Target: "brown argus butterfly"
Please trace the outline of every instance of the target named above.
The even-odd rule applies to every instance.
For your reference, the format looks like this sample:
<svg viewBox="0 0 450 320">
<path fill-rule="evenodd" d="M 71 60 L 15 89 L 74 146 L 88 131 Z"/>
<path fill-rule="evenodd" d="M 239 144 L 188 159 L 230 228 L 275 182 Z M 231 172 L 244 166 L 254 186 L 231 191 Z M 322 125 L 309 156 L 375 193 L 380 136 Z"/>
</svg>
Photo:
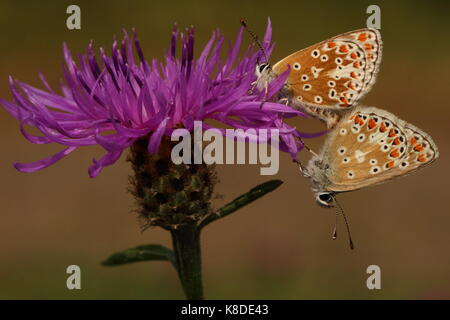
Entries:
<svg viewBox="0 0 450 320">
<path fill-rule="evenodd" d="M 320 205 L 326 207 L 333 207 L 337 206 L 342 210 L 336 201 L 335 194 L 342 192 L 351 191 L 385 182 L 413 172 L 433 162 L 439 155 L 437 147 L 430 136 L 420 129 L 388 112 L 374 107 L 366 107 L 358 106 L 352 112 L 346 113 L 329 134 L 320 153 L 312 157 L 306 168 L 300 165 L 303 174 L 311 180 L 312 186 L 316 201 Z"/>
<path fill-rule="evenodd" d="M 326 123 L 329 128 L 333 128 L 338 121 L 344 111 L 350 110 L 371 88 L 375 81 L 382 55 L 382 43 L 380 33 L 375 29 L 361 29 L 342 34 L 291 54 L 272 66 L 267 63 L 260 64 L 256 68 L 257 79 L 256 84 L 259 90 L 267 90 L 268 83 L 285 71 L 290 68 L 289 76 L 282 90 L 278 93 L 277 100 L 298 109 L 302 110 Z"/>
</svg>

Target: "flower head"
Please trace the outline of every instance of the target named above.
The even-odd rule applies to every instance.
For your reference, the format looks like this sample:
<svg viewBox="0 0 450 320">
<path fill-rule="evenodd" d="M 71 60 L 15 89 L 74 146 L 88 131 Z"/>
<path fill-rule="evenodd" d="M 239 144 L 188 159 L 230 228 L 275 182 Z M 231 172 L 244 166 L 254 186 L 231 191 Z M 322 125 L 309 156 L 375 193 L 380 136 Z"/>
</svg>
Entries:
<svg viewBox="0 0 450 320">
<path fill-rule="evenodd" d="M 77 64 L 64 44 L 64 73 L 65 83 L 61 87 L 61 93 L 55 92 L 41 75 L 44 90 L 10 78 L 10 88 L 14 98 L 12 102 L 0 99 L 1 103 L 9 113 L 19 120 L 22 133 L 30 142 L 38 144 L 57 143 L 63 145 L 65 149 L 45 159 L 26 164 L 16 162 L 14 167 L 23 172 L 32 172 L 48 167 L 82 146 L 101 145 L 107 153 L 98 160 L 94 159 L 88 171 L 91 177 L 98 175 L 102 168 L 116 162 L 124 151 L 140 138 L 148 137 L 147 149 L 151 153 L 156 153 L 164 136 L 168 136 L 177 128 L 193 129 L 194 121 L 212 119 L 234 128 L 257 128 L 278 129 L 280 133 L 280 150 L 290 152 L 293 157 L 304 147 L 301 141 L 302 134 L 282 121 L 284 117 L 302 115 L 302 113 L 284 105 L 272 102 L 264 102 L 264 92 L 252 91 L 252 84 L 255 80 L 254 68 L 261 53 L 251 45 L 242 57 L 238 59 L 243 33 L 242 27 L 224 62 L 220 56 L 224 40 L 219 31 L 214 33 L 198 57 L 194 59 L 194 28 L 188 28 L 184 34 L 173 28 L 170 48 L 162 64 L 155 59 L 149 62 L 145 59 L 136 34 L 130 38 L 126 31 L 121 43 L 114 40 L 110 57 L 101 47 L 99 57 L 95 56 L 93 44 L 89 44 L 85 53 L 80 55 Z M 273 96 L 282 86 L 288 75 L 288 70 L 269 85 L 267 99 Z M 272 31 L 269 19 L 263 45 L 269 55 L 272 49 L 271 37 Z M 25 125 L 36 127 L 43 135 L 35 136 L 25 130 Z M 177 57 L 176 50 L 181 38 L 181 57 Z"/>
</svg>

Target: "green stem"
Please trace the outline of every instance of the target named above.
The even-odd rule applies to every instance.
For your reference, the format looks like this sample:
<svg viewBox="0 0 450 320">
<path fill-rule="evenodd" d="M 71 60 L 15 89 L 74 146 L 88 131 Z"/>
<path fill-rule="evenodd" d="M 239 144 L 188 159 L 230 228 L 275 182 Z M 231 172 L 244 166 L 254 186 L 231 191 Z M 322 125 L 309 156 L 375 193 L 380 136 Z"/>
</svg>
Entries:
<svg viewBox="0 0 450 320">
<path fill-rule="evenodd" d="M 227 204 L 216 212 L 211 214 L 204 219 L 199 225 L 200 230 L 207 225 L 215 221 L 223 218 L 231 214 L 254 201 L 271 192 L 278 188 L 283 182 L 280 180 L 270 180 L 255 187 L 250 190 L 246 193 L 236 198 L 232 201 Z"/>
<path fill-rule="evenodd" d="M 177 265 L 178 274 L 185 294 L 187 299 L 192 300 L 203 300 L 203 292 L 201 268 L 200 230 L 196 225 L 187 225 L 171 231 L 172 238 L 175 257 Z"/>
</svg>

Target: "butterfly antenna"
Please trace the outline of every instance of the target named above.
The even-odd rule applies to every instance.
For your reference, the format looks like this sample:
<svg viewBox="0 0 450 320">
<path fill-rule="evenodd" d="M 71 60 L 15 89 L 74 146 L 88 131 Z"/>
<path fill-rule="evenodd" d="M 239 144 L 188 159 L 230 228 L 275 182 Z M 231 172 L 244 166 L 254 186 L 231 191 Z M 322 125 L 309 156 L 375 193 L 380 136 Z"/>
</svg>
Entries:
<svg viewBox="0 0 450 320">
<path fill-rule="evenodd" d="M 305 144 L 303 144 L 304 148 L 314 156 L 318 158 L 320 158 L 316 153 Z"/>
<path fill-rule="evenodd" d="M 339 211 L 336 212 L 336 218 L 335 227 L 333 233 L 333 239 L 336 239 L 337 235 L 337 218 L 338 214 L 342 214 L 343 217 L 345 222 L 348 235 L 350 248 L 353 250 L 354 248 L 354 246 L 351 235 L 349 224 L 343 209 L 339 202 L 337 201 L 336 197 L 333 197 L 335 202 L 336 203 L 339 210 Z"/>
<path fill-rule="evenodd" d="M 266 52 L 258 38 L 248 27 L 246 23 L 242 18 L 240 21 L 241 24 L 249 34 L 257 45 L 263 54 L 264 58 L 267 64 L 269 61 Z"/>
<path fill-rule="evenodd" d="M 338 217 L 339 213 L 340 212 L 336 211 L 335 218 L 335 223 L 332 235 L 332 239 L 335 240 L 336 240 L 337 236 L 337 231 Z"/>
</svg>

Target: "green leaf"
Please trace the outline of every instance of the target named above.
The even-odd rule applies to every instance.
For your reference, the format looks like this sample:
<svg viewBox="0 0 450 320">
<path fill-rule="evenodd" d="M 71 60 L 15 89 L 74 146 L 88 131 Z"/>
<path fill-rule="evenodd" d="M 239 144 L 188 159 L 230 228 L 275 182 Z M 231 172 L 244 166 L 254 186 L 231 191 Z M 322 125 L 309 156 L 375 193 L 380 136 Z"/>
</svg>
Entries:
<svg viewBox="0 0 450 320">
<path fill-rule="evenodd" d="M 102 265 L 107 266 L 115 266 L 137 262 L 146 261 L 167 261 L 171 262 L 176 269 L 176 264 L 174 254 L 172 250 L 164 246 L 156 244 L 149 244 L 147 245 L 142 245 L 132 248 L 113 254 L 104 261 L 103 260 Z"/>
<path fill-rule="evenodd" d="M 202 228 L 211 223 L 217 220 L 227 216 L 265 195 L 273 191 L 280 186 L 283 182 L 280 180 L 270 180 L 255 187 L 246 193 L 236 198 L 232 201 L 227 204 L 216 212 L 209 215 L 200 223 L 199 227 Z"/>
</svg>

